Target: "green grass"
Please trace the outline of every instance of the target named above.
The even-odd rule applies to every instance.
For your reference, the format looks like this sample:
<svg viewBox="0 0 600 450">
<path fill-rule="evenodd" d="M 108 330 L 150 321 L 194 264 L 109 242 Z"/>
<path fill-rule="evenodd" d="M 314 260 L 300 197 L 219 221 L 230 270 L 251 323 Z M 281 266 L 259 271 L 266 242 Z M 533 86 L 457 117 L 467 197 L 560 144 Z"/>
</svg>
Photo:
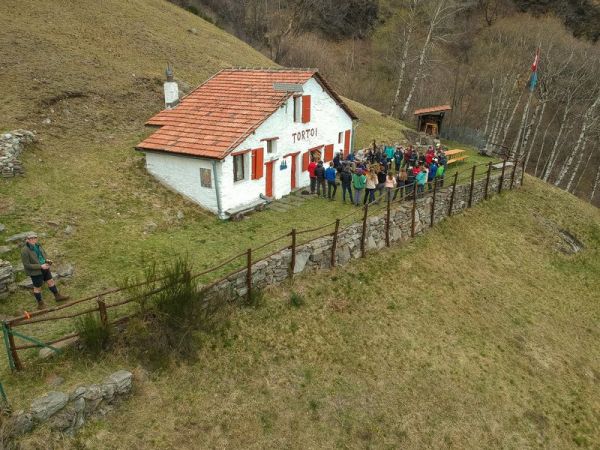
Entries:
<svg viewBox="0 0 600 450">
<path fill-rule="evenodd" d="M 302 276 L 288 286 L 267 290 L 261 309 L 239 308 L 233 312 L 229 329 L 198 349 L 197 363 L 174 366 L 166 373 L 152 373 L 137 380 L 134 397 L 102 420 L 86 426 L 78 437 L 60 441 L 66 448 L 189 448 L 222 446 L 263 448 L 402 447 L 468 448 L 593 447 L 600 438 L 596 425 L 600 419 L 597 403 L 600 393 L 599 307 L 596 294 L 600 288 L 600 214 L 598 210 L 529 177 L 524 188 L 497 197 L 443 223 L 426 235 L 403 246 L 375 253 L 347 267 Z M 5 380 L 8 392 L 18 406 L 45 388 L 39 382 L 52 372 L 66 378 L 66 387 L 97 379 L 119 367 L 136 367 L 137 360 L 122 350 L 90 363 L 67 357 Z M 559 228 L 566 228 L 584 242 L 585 250 L 569 256 L 557 250 Z M 59 442 L 42 430 L 24 440 L 26 444 Z M 291 289 L 306 300 L 303 308 L 289 307 Z"/>
<path fill-rule="evenodd" d="M 48 235 L 41 240 L 49 254 L 60 263 L 72 263 L 75 267 L 75 276 L 60 288 L 74 298 L 117 285 L 125 278 L 139 277 L 147 265 L 172 261 L 187 254 L 197 270 L 215 265 L 222 259 L 297 228 L 307 228 L 327 223 L 348 212 L 348 207 L 313 199 L 287 213 L 263 212 L 239 223 L 225 223 L 161 186 L 145 171 L 143 157 L 132 148 L 151 132 L 143 127 L 144 122 L 162 107 L 162 80 L 167 58 L 174 63 L 176 77 L 191 89 L 225 66 L 275 66 L 272 62 L 245 44 L 196 16 L 162 0 L 107 1 L 99 3 L 76 1 L 25 1 L 0 6 L 0 26 L 6 31 L 0 39 L 4 52 L 3 61 L 11 70 L 0 81 L 0 87 L 5 94 L 0 110 L 4 129 L 25 128 L 37 130 L 41 142 L 21 155 L 27 171 L 25 178 L 0 179 L 0 208 L 6 236 L 31 229 Z M 382 130 L 388 130 L 392 136 L 400 136 L 404 125 L 362 105 L 348 101 L 362 120 L 357 139 L 359 143 L 367 142 Z M 13 316 L 31 309 L 34 303 L 30 294 L 22 291 L 0 304 L 0 315 Z M 46 337 L 55 333 L 46 324 L 33 329 L 37 336 Z M 19 263 L 19 248 L 3 256 L 14 264 Z M 69 224 L 76 230 L 69 237 L 63 231 Z M 150 222 L 158 225 L 154 232 L 145 232 Z M 184 212 L 185 219 L 177 220 L 178 211 Z M 52 119 L 49 125 L 42 123 L 46 117 Z M 195 27 L 197 34 L 187 32 Z"/>
</svg>

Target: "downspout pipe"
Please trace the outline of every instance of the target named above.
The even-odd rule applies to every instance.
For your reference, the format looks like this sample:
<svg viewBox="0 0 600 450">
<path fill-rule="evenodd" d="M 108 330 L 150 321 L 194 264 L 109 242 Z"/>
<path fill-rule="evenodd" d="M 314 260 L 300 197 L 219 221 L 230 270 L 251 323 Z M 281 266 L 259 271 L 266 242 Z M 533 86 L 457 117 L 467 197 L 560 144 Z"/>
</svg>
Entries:
<svg viewBox="0 0 600 450">
<path fill-rule="evenodd" d="M 217 162 L 214 160 L 211 161 L 212 164 L 213 174 L 215 182 L 215 190 L 217 206 L 218 217 L 221 219 L 226 219 L 223 210 L 222 212 L 221 198 L 219 178 L 217 168 Z"/>
</svg>

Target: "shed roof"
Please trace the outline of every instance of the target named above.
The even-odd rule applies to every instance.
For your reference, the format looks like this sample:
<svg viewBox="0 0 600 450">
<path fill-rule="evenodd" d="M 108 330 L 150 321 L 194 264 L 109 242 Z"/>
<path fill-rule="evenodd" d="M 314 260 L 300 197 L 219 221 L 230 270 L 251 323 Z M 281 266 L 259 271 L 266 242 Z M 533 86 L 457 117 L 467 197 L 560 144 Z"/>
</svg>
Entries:
<svg viewBox="0 0 600 450">
<path fill-rule="evenodd" d="M 434 106 L 433 107 L 423 108 L 415 110 L 414 115 L 420 115 L 434 113 L 438 113 L 452 110 L 451 106 L 447 104 L 444 105 Z"/>
<path fill-rule="evenodd" d="M 357 117 L 321 76 L 316 69 L 237 69 L 233 68 L 220 71 L 181 100 L 174 109 L 160 111 L 145 124 L 161 128 L 135 147 L 139 150 L 150 150 L 218 159 L 223 159 L 240 144 L 284 103 L 294 93 L 274 89 L 274 83 L 303 84 L 314 77 L 347 113 L 353 120 Z"/>
</svg>

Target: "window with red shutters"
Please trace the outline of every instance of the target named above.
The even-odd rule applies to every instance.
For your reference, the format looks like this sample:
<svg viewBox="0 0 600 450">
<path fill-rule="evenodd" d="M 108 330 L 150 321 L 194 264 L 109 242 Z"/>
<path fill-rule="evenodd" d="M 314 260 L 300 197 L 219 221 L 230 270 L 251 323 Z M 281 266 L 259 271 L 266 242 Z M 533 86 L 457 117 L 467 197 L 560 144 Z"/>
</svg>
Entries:
<svg viewBox="0 0 600 450">
<path fill-rule="evenodd" d="M 324 155 L 324 162 L 328 162 L 333 160 L 334 146 L 335 145 L 331 144 L 325 146 Z"/>
<path fill-rule="evenodd" d="M 310 122 L 311 118 L 311 96 L 307 95 L 306 96 L 302 96 L 302 123 L 306 123 Z"/>
<path fill-rule="evenodd" d="M 264 148 L 258 148 L 253 150 L 252 151 L 252 179 L 259 179 L 263 177 L 264 169 Z"/>
<path fill-rule="evenodd" d="M 307 171 L 310 161 L 310 152 L 307 151 L 307 152 L 302 155 L 302 171 Z"/>
</svg>

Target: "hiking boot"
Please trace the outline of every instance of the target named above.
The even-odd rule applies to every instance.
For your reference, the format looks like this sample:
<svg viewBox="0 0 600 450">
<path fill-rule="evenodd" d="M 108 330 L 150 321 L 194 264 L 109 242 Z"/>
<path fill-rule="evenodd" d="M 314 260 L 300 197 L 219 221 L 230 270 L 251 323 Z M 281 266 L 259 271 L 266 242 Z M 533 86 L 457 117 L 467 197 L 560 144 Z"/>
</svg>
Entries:
<svg viewBox="0 0 600 450">
<path fill-rule="evenodd" d="M 42 310 L 47 309 L 47 305 L 43 302 L 45 301 L 39 301 L 37 304 L 37 308 L 38 310 Z"/>
<path fill-rule="evenodd" d="M 60 302 L 68 300 L 71 297 L 67 296 L 61 294 L 59 294 L 55 296 L 55 300 L 56 302 Z"/>
</svg>

